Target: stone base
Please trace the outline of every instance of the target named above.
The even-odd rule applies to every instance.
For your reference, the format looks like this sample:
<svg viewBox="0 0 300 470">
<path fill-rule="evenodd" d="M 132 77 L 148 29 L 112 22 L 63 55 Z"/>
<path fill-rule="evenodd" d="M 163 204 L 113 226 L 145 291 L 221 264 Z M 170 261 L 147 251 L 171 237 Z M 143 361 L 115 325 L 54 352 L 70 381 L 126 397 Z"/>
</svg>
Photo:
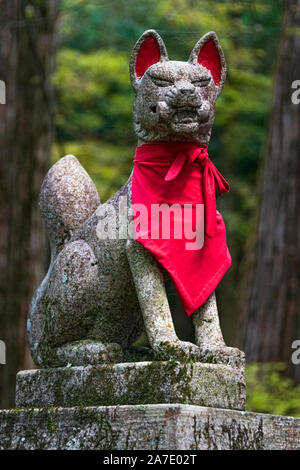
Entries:
<svg viewBox="0 0 300 470">
<path fill-rule="evenodd" d="M 266 449 L 270 450 L 281 449 L 300 449 L 300 419 L 295 418 L 186 405 L 157 404 L 151 405 L 63 408 L 26 409 L 0 411 L 0 449 L 71 449 L 134 450 L 200 450 L 217 449 L 221 450 L 254 449 Z"/>
<path fill-rule="evenodd" d="M 222 408 L 243 410 L 245 406 L 245 386 L 244 375 L 240 371 L 224 365 L 196 363 L 192 364 L 182 364 L 178 362 L 139 362 L 110 365 L 46 369 L 21 371 L 17 374 L 16 389 L 16 407 L 38 407 L 61 406 L 65 407 L 82 406 L 123 405 L 134 405 L 152 403 L 179 403 Z"/>
</svg>

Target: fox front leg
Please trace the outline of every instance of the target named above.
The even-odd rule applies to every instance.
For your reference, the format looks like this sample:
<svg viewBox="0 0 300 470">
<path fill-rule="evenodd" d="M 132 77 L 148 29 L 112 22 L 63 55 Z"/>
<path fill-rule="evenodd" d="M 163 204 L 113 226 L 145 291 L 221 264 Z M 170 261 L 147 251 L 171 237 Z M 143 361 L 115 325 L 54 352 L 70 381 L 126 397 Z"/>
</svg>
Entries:
<svg viewBox="0 0 300 470">
<path fill-rule="evenodd" d="M 222 333 L 219 321 L 215 292 L 213 292 L 208 299 L 192 316 L 193 323 L 195 330 L 195 335 L 196 343 L 200 348 L 202 355 L 202 361 L 205 362 L 224 363 L 236 367 L 242 366 L 244 362 L 244 353 L 236 348 L 226 346 Z"/>
<path fill-rule="evenodd" d="M 200 349 L 195 345 L 191 343 L 179 340 L 176 334 L 171 313 L 169 306 L 164 283 L 164 278 L 158 263 L 150 253 L 139 243 L 133 240 L 128 240 L 126 246 L 128 259 L 140 306 L 142 313 L 148 339 L 157 359 L 162 360 L 166 360 L 173 359 L 185 362 L 191 360 L 199 360 L 200 354 Z"/>
</svg>

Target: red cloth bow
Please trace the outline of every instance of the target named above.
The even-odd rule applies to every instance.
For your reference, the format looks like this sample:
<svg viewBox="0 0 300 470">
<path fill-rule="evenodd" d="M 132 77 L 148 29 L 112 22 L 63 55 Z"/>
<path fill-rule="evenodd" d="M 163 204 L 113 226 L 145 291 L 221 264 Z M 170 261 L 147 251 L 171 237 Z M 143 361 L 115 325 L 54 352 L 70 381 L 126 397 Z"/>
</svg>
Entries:
<svg viewBox="0 0 300 470">
<path fill-rule="evenodd" d="M 141 205 L 147 209 L 144 213 L 140 211 L 139 216 L 134 215 L 135 239 L 151 252 L 157 260 L 170 274 L 187 314 L 191 314 L 203 304 L 216 287 L 231 264 L 231 258 L 227 247 L 225 226 L 220 213 L 216 210 L 215 191 L 215 184 L 220 193 L 229 191 L 229 185 L 210 160 L 207 153 L 207 146 L 203 144 L 179 142 L 152 142 L 137 147 L 134 162 L 132 185 L 132 202 L 134 207 Z M 161 235 L 161 220 L 152 217 L 152 206 L 163 204 L 170 206 L 175 205 L 181 207 L 190 206 L 191 210 L 183 214 L 183 224 L 187 222 L 193 225 L 197 223 L 197 206 L 204 204 L 205 228 L 204 245 L 199 249 L 187 249 L 187 242 L 191 241 L 184 232 L 180 240 L 171 233 L 169 239 L 164 239 Z M 159 237 L 153 238 L 151 230 L 152 225 L 158 225 Z M 175 210 L 173 217 L 174 225 L 178 218 L 178 214 Z M 146 226 L 146 230 L 141 229 L 141 225 Z M 197 230 L 202 228 L 197 226 Z"/>
<path fill-rule="evenodd" d="M 207 146 L 203 144 L 200 146 L 194 149 L 193 148 L 189 150 L 181 151 L 177 154 L 175 159 L 168 171 L 165 177 L 165 181 L 172 181 L 179 175 L 188 157 L 191 162 L 199 162 L 204 169 L 203 176 L 203 185 L 205 204 L 205 232 L 208 236 L 213 237 L 215 236 L 216 226 L 216 215 L 215 182 L 219 193 L 229 192 L 230 188 L 228 183 L 208 157 Z"/>
</svg>

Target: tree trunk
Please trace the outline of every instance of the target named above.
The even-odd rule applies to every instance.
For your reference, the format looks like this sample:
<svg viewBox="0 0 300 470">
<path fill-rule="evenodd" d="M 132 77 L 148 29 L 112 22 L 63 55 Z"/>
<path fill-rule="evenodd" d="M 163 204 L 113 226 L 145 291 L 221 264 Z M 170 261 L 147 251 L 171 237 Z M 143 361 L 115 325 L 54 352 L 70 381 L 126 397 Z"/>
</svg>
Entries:
<svg viewBox="0 0 300 470">
<path fill-rule="evenodd" d="M 45 240 L 38 208 L 38 196 L 42 180 L 47 170 L 52 139 L 53 121 L 53 92 L 50 79 L 53 70 L 58 9 L 58 0 L 0 0 L 0 79 L 6 83 L 6 104 L 0 104 L 1 178 L 0 184 L 1 198 L 0 220 L 1 228 L 0 251 L 0 339 L 6 343 L 6 365 L 0 365 L 0 407 L 11 407 L 14 403 L 14 395 L 16 371 L 33 366 L 27 344 L 26 321 L 29 305 L 33 292 L 43 277 L 45 264 Z"/>
<path fill-rule="evenodd" d="M 300 129 L 300 105 L 292 103 L 292 83 L 296 80 L 300 80 L 300 38 L 299 34 L 300 22 L 300 0 L 286 0 L 282 34 L 275 80 L 273 102 L 262 182 L 260 203 L 257 222 L 256 236 L 252 245 L 252 251 L 249 255 L 252 261 L 245 283 L 248 287 L 246 296 L 244 318 L 244 347 L 248 361 L 282 361 L 287 362 L 291 375 L 300 382 L 300 366 L 291 365 L 292 345 L 293 340 L 300 339 L 300 147 L 299 143 Z"/>
</svg>

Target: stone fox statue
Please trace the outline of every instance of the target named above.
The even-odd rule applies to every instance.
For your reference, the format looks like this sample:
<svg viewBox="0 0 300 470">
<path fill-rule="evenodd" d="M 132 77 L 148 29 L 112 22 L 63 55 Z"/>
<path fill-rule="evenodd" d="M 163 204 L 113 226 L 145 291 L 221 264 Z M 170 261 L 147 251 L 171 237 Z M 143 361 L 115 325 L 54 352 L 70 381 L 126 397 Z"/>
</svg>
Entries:
<svg viewBox="0 0 300 470">
<path fill-rule="evenodd" d="M 109 206 L 119 210 L 121 198 L 128 200 L 128 210 L 132 204 L 132 174 L 121 189 L 106 203 L 101 204 L 96 188 L 88 175 L 74 156 L 68 155 L 58 161 L 49 171 L 43 183 L 40 196 L 40 204 L 51 246 L 51 261 L 48 273 L 33 298 L 28 320 L 28 334 L 33 359 L 37 365 L 47 367 L 89 365 L 124 361 L 124 354 L 142 333 L 146 333 L 153 356 L 158 360 L 203 361 L 220 362 L 236 366 L 243 363 L 243 353 L 237 349 L 225 346 L 219 323 L 215 295 L 213 290 L 204 303 L 190 316 L 193 326 L 195 343 L 179 339 L 176 333 L 166 293 L 165 285 L 168 273 L 149 251 L 133 237 L 126 239 L 98 239 L 97 228 L 104 213 L 109 217 Z M 148 143 L 179 142 L 208 144 L 214 117 L 215 103 L 224 83 L 226 72 L 224 55 L 214 32 L 208 33 L 197 42 L 187 62 L 169 61 L 163 40 L 155 30 L 148 30 L 140 37 L 133 50 L 130 63 L 130 77 L 136 96 L 134 104 L 134 128 L 138 138 L 138 147 Z"/>
</svg>

